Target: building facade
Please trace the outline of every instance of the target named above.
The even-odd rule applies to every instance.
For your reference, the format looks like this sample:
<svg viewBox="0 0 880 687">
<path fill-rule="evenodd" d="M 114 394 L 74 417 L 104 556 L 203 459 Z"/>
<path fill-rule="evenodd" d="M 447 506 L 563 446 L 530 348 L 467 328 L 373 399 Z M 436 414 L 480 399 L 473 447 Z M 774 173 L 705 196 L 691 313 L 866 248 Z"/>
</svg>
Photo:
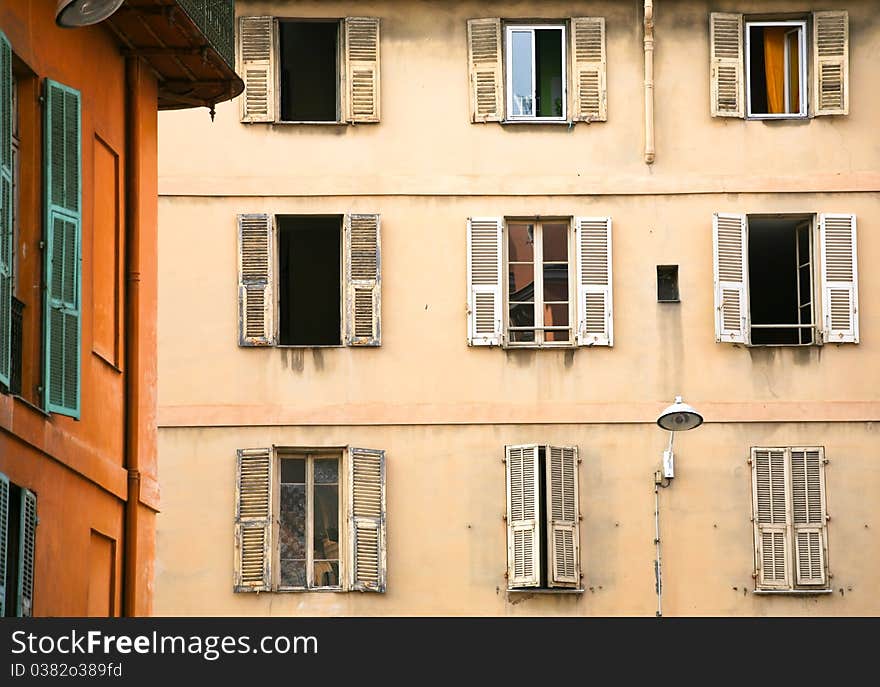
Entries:
<svg viewBox="0 0 880 687">
<path fill-rule="evenodd" d="M 127 2 L 107 20 L 74 29 L 56 23 L 56 3 L 39 0 L 11 0 L 0 7 L 0 273 L 0 616 L 98 616 L 147 615 L 152 612 L 155 518 L 160 502 L 156 467 L 157 109 L 206 106 L 234 97 L 244 86 L 234 72 L 232 2 L 216 4 L 208 11 L 186 2 Z M 218 31 L 225 23 L 230 51 L 224 55 Z"/>
<path fill-rule="evenodd" d="M 876 466 L 880 319 L 873 311 L 880 203 L 873 58 L 880 35 L 873 4 L 864 0 L 691 0 L 563 2 L 237 2 L 237 67 L 247 85 L 243 96 L 218 108 L 214 127 L 204 127 L 194 111 L 160 116 L 158 453 L 164 506 L 157 520 L 156 613 L 164 615 L 700 615 L 867 615 L 880 613 L 879 472 Z M 660 467 L 669 436 L 654 421 L 677 394 L 699 410 L 706 422 L 676 439 L 673 479 Z"/>
</svg>

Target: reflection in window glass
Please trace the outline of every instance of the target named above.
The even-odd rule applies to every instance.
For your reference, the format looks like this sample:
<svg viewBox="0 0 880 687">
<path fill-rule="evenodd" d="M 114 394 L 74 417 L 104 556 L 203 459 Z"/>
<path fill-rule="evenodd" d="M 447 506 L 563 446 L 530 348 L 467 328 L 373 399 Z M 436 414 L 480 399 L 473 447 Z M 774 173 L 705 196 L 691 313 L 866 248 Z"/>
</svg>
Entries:
<svg viewBox="0 0 880 687">
<path fill-rule="evenodd" d="M 306 586 L 306 490 L 305 477 L 306 459 L 286 459 L 281 461 L 279 542 L 281 586 L 300 587 Z"/>
<path fill-rule="evenodd" d="M 534 114 L 533 75 L 533 35 L 531 31 L 512 31 L 511 36 L 511 71 L 512 103 L 514 116 L 530 116 Z"/>
</svg>

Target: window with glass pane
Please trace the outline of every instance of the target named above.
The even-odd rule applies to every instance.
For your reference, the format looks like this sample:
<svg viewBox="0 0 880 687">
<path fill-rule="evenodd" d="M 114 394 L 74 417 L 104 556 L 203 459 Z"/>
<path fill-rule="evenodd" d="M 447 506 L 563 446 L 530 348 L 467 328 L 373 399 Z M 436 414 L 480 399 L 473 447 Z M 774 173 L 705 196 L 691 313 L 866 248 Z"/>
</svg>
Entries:
<svg viewBox="0 0 880 687">
<path fill-rule="evenodd" d="M 281 465 L 279 543 L 280 588 L 336 588 L 340 586 L 339 553 L 340 535 L 339 516 L 339 457 L 335 456 L 303 454 L 282 457 Z"/>
<path fill-rule="evenodd" d="M 807 110 L 805 82 L 807 73 L 805 30 L 807 24 L 803 21 L 746 22 L 746 43 L 748 116 L 764 118 L 806 116 Z"/>
<path fill-rule="evenodd" d="M 537 120 L 564 120 L 566 116 L 565 59 L 565 26 L 507 26 L 507 82 L 508 110 L 510 119 Z"/>
<path fill-rule="evenodd" d="M 508 341 L 512 344 L 570 343 L 572 338 L 570 319 L 570 224 L 566 221 L 553 221 L 531 222 L 510 221 L 507 225 L 508 317 Z"/>
</svg>

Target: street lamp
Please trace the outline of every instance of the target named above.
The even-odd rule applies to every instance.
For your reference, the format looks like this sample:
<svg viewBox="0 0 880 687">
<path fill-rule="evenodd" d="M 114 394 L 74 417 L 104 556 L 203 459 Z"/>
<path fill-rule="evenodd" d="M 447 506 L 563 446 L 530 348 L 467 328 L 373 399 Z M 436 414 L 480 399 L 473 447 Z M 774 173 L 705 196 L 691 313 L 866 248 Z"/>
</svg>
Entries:
<svg viewBox="0 0 880 687">
<path fill-rule="evenodd" d="M 684 403 L 681 396 L 676 396 L 673 404 L 667 407 L 657 418 L 657 425 L 669 432 L 669 442 L 668 447 L 663 454 L 661 469 L 655 472 L 654 481 L 655 507 L 655 545 L 656 549 L 655 572 L 655 584 L 658 601 L 656 616 L 662 616 L 662 586 L 661 553 L 659 522 L 659 488 L 665 488 L 671 485 L 671 481 L 674 477 L 674 465 L 673 442 L 676 432 L 689 430 L 700 426 L 703 422 L 703 418 L 700 413 L 688 404 Z"/>
<path fill-rule="evenodd" d="M 99 23 L 111 15 L 122 5 L 124 0 L 58 0 L 56 8 L 56 23 L 62 28 L 75 28 Z"/>
</svg>

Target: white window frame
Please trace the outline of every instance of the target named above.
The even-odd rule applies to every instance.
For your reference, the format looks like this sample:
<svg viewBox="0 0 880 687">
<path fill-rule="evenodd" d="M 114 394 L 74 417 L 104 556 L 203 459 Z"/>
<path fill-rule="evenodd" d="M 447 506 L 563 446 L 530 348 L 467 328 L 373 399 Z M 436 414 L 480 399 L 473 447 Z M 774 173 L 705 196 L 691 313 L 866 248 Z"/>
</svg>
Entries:
<svg viewBox="0 0 880 687">
<path fill-rule="evenodd" d="M 807 54 L 807 20 L 773 21 L 753 21 L 745 20 L 745 67 L 746 115 L 747 119 L 805 119 L 809 117 L 808 107 Z M 751 27 L 767 27 L 769 26 L 785 26 L 799 29 L 798 42 L 798 50 L 800 57 L 799 80 L 800 87 L 799 92 L 800 100 L 798 113 L 764 113 L 752 114 L 751 96 L 750 31 Z M 789 60 L 788 43 L 786 42 L 784 73 L 785 82 L 784 89 L 785 104 L 788 110 L 790 97 L 789 66 Z"/>
<path fill-rule="evenodd" d="M 505 63 L 506 116 L 504 121 L 513 122 L 568 122 L 568 49 L 566 39 L 566 22 L 562 21 L 558 23 L 550 22 L 543 24 L 513 24 L 505 25 L 504 41 Z M 511 48 L 512 35 L 513 31 L 529 31 L 532 35 L 532 88 L 533 98 L 536 98 L 535 42 L 534 34 L 535 30 L 549 30 L 560 30 L 562 58 L 562 96 L 563 112 L 561 117 L 541 117 L 534 115 L 514 115 L 512 78 L 513 78 L 512 60 L 513 52 Z"/>
<path fill-rule="evenodd" d="M 347 451 L 343 448 L 306 448 L 285 446 L 273 448 L 272 468 L 275 472 L 272 517 L 272 534 L 273 548 L 271 552 L 273 573 L 272 590 L 279 592 L 338 592 L 347 591 L 347 561 L 350 546 L 345 519 L 347 511 Z M 281 553 L 280 538 L 282 461 L 289 459 L 306 459 L 306 525 L 305 529 L 306 547 L 306 586 L 282 586 L 281 581 Z M 337 488 L 338 492 L 338 536 L 339 584 L 335 586 L 314 586 L 314 493 L 314 459 L 336 458 L 338 462 Z"/>
<path fill-rule="evenodd" d="M 572 217 L 523 217 L 504 217 L 502 231 L 503 255 L 502 266 L 503 319 L 502 320 L 505 345 L 511 348 L 565 348 L 576 347 L 577 319 L 577 311 L 575 307 L 577 297 L 576 274 L 576 255 L 575 234 Z M 562 223 L 567 224 L 568 268 L 568 320 L 569 340 L 544 342 L 543 284 L 543 244 L 542 240 L 543 224 Z M 512 223 L 532 223 L 535 227 L 533 256 L 534 274 L 534 310 L 535 324 L 533 328 L 524 328 L 517 331 L 535 331 L 535 341 L 512 341 L 510 325 L 509 260 L 508 250 L 509 232 L 508 226 Z"/>
<path fill-rule="evenodd" d="M 746 294 L 748 311 L 748 327 L 747 340 L 750 347 L 796 347 L 822 345 L 821 315 L 817 305 L 821 296 L 821 276 L 819 270 L 818 248 L 819 244 L 819 229 L 818 216 L 814 213 L 784 213 L 769 215 L 758 213 L 750 214 L 746 213 L 746 250 L 749 251 L 751 239 L 750 225 L 751 219 L 774 218 L 790 218 L 798 225 L 803 222 L 809 222 L 809 244 L 810 254 L 807 262 L 802 266 L 809 266 L 811 291 L 810 302 L 811 323 L 807 325 L 800 322 L 801 300 L 799 272 L 801 268 L 799 249 L 797 241 L 797 225 L 795 231 L 795 250 L 797 258 L 795 269 L 797 273 L 798 323 L 794 324 L 773 323 L 766 325 L 756 325 L 753 321 L 751 309 L 752 286 L 750 278 Z M 807 343 L 752 343 L 752 332 L 756 329 L 799 329 L 799 340 L 801 331 L 809 328 L 812 332 L 812 341 Z"/>
<path fill-rule="evenodd" d="M 275 70 L 275 104 L 274 123 L 285 124 L 346 125 L 343 117 L 342 86 L 343 69 L 345 64 L 344 45 L 343 19 L 334 18 L 275 17 L 273 23 L 275 62 L 277 66 Z M 336 94 L 336 118 L 332 120 L 290 120 L 282 119 L 282 102 L 281 75 L 283 68 L 280 29 L 280 23 L 336 23 L 337 47 L 336 64 L 337 74 L 335 90 Z"/>
</svg>

